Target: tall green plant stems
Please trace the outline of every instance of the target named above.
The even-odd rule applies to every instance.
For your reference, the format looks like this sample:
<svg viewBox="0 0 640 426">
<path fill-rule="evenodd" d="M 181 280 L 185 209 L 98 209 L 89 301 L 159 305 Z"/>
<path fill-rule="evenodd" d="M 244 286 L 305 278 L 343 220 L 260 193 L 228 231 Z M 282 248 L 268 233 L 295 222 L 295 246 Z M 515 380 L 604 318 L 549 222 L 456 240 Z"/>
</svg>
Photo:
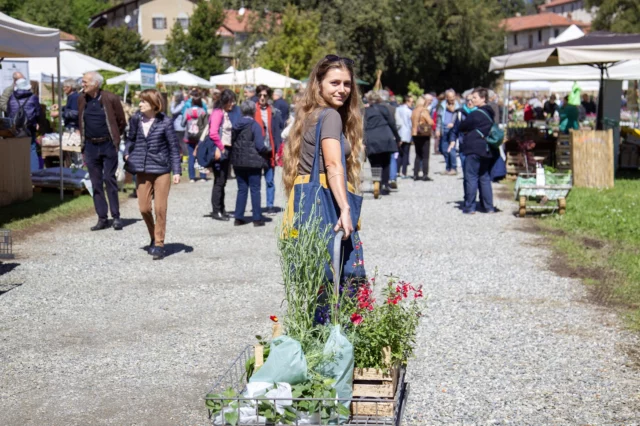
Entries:
<svg viewBox="0 0 640 426">
<path fill-rule="evenodd" d="M 327 247 L 327 240 L 329 236 L 329 227 L 322 229 L 319 218 L 303 222 L 297 230 L 291 226 L 284 225 L 278 243 L 278 248 L 280 252 L 280 261 L 285 289 L 286 311 L 284 318 L 284 324 L 287 334 L 300 342 L 305 353 L 310 349 L 315 348 L 319 345 L 318 339 L 322 333 L 321 328 L 315 321 L 315 314 L 322 302 L 319 297 L 325 287 L 326 282 L 325 265 L 331 260 Z M 294 223 L 299 222 L 296 216 Z"/>
</svg>

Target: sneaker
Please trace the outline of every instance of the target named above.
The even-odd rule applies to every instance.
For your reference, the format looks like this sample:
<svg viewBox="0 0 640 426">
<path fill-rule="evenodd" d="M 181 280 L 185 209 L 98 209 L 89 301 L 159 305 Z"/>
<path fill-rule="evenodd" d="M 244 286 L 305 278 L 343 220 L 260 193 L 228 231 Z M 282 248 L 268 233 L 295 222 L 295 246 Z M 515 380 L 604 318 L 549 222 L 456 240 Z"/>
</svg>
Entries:
<svg viewBox="0 0 640 426">
<path fill-rule="evenodd" d="M 453 169 L 448 172 L 447 173 L 448 175 L 455 176 L 458 174 L 457 171 L 458 170 Z"/>
<path fill-rule="evenodd" d="M 195 183 L 195 179 L 191 179 L 190 178 L 189 183 Z"/>
<path fill-rule="evenodd" d="M 462 212 L 463 214 L 472 215 L 476 213 L 476 211 L 467 210 L 463 210 Z"/>
<path fill-rule="evenodd" d="M 389 184 L 389 188 L 392 189 L 398 189 L 398 186 L 396 181 L 390 181 Z"/>
<path fill-rule="evenodd" d="M 153 256 L 153 260 L 161 260 L 166 256 L 165 252 L 164 247 L 162 247 L 154 246 L 152 250 L 150 250 L 150 254 Z"/>
</svg>

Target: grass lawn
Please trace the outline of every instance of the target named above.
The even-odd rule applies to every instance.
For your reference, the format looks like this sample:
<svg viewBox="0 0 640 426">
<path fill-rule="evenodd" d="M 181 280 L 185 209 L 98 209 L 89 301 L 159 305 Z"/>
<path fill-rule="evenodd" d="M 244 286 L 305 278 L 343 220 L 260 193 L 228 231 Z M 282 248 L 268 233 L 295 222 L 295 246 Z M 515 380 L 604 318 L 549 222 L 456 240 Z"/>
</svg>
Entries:
<svg viewBox="0 0 640 426">
<path fill-rule="evenodd" d="M 619 178 L 615 182 L 615 188 L 606 190 L 574 188 L 567 199 L 567 211 L 565 216 L 552 215 L 538 221 L 542 228 L 550 237 L 556 250 L 564 255 L 566 266 L 584 279 L 586 284 L 592 287 L 593 293 L 599 301 L 622 308 L 631 328 L 640 331 L 640 179 Z"/>
<path fill-rule="evenodd" d="M 60 200 L 60 196 L 58 191 L 34 193 L 32 199 L 28 201 L 14 204 L 0 208 L 0 228 L 7 229 L 14 231 L 28 231 L 37 227 L 55 223 L 56 221 L 72 219 L 81 215 L 89 214 L 94 211 L 93 200 L 87 193 L 76 197 L 66 194 L 63 201 Z M 124 185 L 128 193 L 119 192 L 121 201 L 127 197 L 133 187 L 131 184 Z"/>
</svg>

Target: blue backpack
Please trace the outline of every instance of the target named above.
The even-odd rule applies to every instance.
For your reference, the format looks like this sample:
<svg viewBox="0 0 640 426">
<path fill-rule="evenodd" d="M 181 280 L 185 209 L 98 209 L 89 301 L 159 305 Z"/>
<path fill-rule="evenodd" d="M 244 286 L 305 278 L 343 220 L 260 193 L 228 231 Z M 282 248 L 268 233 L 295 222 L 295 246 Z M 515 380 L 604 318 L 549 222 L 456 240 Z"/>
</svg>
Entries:
<svg viewBox="0 0 640 426">
<path fill-rule="evenodd" d="M 504 132 L 486 112 L 481 109 L 477 110 L 487 117 L 492 123 L 492 125 L 488 134 L 484 135 L 480 130 L 476 129 L 476 130 L 480 135 L 488 144 L 491 147 L 495 148 L 499 148 L 502 144 L 504 140 Z"/>
</svg>

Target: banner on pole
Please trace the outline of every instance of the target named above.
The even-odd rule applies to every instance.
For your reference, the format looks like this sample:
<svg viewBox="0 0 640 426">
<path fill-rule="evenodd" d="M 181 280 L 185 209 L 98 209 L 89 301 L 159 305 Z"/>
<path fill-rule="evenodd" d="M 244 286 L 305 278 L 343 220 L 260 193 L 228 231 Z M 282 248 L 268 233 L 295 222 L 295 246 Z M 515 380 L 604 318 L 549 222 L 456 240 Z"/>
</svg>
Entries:
<svg viewBox="0 0 640 426">
<path fill-rule="evenodd" d="M 140 63 L 141 82 L 141 86 L 142 90 L 148 89 L 156 87 L 156 76 L 157 70 L 156 65 L 147 63 Z"/>
</svg>

